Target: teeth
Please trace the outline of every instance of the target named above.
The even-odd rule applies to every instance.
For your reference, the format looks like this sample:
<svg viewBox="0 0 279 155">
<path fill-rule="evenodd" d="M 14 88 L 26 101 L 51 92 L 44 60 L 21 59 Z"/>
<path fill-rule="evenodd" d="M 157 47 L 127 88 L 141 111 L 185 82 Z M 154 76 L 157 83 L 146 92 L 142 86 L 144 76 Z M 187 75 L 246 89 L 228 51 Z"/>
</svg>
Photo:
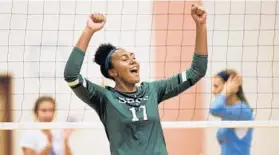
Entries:
<svg viewBox="0 0 279 155">
<path fill-rule="evenodd" d="M 132 69 L 131 67 L 131 71 L 137 71 L 137 67 L 133 67 Z"/>
</svg>

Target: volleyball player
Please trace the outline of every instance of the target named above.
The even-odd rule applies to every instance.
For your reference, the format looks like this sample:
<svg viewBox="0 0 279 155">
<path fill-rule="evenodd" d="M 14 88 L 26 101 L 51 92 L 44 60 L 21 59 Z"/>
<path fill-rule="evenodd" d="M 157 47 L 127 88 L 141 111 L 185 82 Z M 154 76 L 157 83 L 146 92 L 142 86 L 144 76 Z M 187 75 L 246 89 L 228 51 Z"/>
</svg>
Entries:
<svg viewBox="0 0 279 155">
<path fill-rule="evenodd" d="M 95 61 L 100 67 L 101 73 L 107 78 L 112 80 L 116 83 L 114 88 L 108 86 L 104 88 L 91 82 L 80 75 L 81 68 L 88 45 L 93 34 L 102 29 L 105 24 L 105 17 L 101 14 L 92 14 L 87 21 L 87 25 L 79 39 L 70 56 L 65 67 L 64 78 L 75 93 L 79 98 L 96 110 L 104 126 L 110 145 L 110 150 L 112 155 L 168 155 L 159 116 L 158 108 L 158 104 L 163 101 L 175 96 L 192 86 L 202 78 L 206 74 L 207 66 L 207 43 L 206 12 L 201 6 L 193 5 L 191 9 L 192 16 L 196 24 L 196 40 L 195 51 L 191 68 L 185 71 L 167 79 L 151 82 L 142 82 L 139 87 L 135 85 L 140 82 L 140 64 L 136 59 L 134 54 L 122 48 L 118 48 L 110 44 L 101 44 L 98 48 L 95 55 Z"/>
<path fill-rule="evenodd" d="M 70 129 L 65 129 L 64 131 L 56 130 L 30 130 L 25 132 L 22 137 L 20 143 L 22 150 L 24 155 L 72 155 L 72 153 L 70 147 L 68 143 L 72 130 Z M 55 100 L 51 97 L 47 96 L 41 96 L 36 100 L 33 111 L 35 115 L 38 122 L 52 122 L 53 119 L 55 114 L 55 110 L 56 104 Z"/>
<path fill-rule="evenodd" d="M 230 121 L 236 121 L 240 120 L 244 121 L 248 120 L 252 120 L 253 116 L 252 110 L 248 104 L 247 100 L 245 97 L 242 86 L 242 82 L 241 77 L 236 71 L 232 70 L 225 70 L 218 73 L 213 79 L 213 89 L 212 91 L 215 98 L 212 103 L 210 109 L 211 114 L 215 116 L 219 117 L 223 120 Z M 250 150 L 252 138 L 253 129 L 245 128 L 238 129 L 236 128 L 220 128 L 217 133 L 217 139 L 220 145 L 221 149 L 221 155 L 250 155 Z"/>
</svg>

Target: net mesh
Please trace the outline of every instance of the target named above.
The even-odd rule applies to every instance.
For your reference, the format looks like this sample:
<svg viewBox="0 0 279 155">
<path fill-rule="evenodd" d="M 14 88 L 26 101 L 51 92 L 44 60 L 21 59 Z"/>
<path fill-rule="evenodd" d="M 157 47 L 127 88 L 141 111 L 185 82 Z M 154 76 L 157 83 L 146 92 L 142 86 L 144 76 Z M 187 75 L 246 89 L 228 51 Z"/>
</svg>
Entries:
<svg viewBox="0 0 279 155">
<path fill-rule="evenodd" d="M 0 29 L 1 37 L 1 71 L 3 76 L 11 75 L 12 79 L 11 97 L 13 101 L 12 107 L 10 111 L 15 122 L 29 121 L 33 119 L 31 114 L 34 101 L 37 97 L 46 94 L 56 97 L 58 104 L 57 120 L 66 121 L 72 114 L 80 121 L 93 121 L 92 118 L 97 118 L 94 111 L 78 99 L 71 91 L 63 79 L 63 72 L 67 59 L 81 32 L 85 26 L 87 15 L 93 12 L 103 12 L 107 17 L 107 24 L 103 30 L 95 34 L 90 44 L 82 70 L 82 74 L 90 80 L 100 85 L 113 85 L 112 81 L 103 78 L 97 65 L 93 63 L 93 56 L 97 46 L 101 43 L 108 42 L 135 52 L 141 63 L 142 69 L 141 73 L 142 81 L 162 79 L 168 77 L 186 69 L 190 66 L 194 47 L 195 27 L 189 12 L 191 2 L 174 2 L 166 1 L 160 2 L 140 1 L 113 1 L 109 2 L 93 1 L 29 1 L 1 1 L 1 25 Z M 204 5 L 208 11 L 208 32 L 209 62 L 208 71 L 205 78 L 196 85 L 179 96 L 160 105 L 161 118 L 166 121 L 187 120 L 211 120 L 208 110 L 211 99 L 211 77 L 220 70 L 227 68 L 232 68 L 241 72 L 244 80 L 244 90 L 249 102 L 255 111 L 255 119 L 270 120 L 277 118 L 278 88 L 273 86 L 278 83 L 278 47 L 278 1 L 238 1 L 234 2 L 204 1 Z"/>
<path fill-rule="evenodd" d="M 113 82 L 103 78 L 97 65 L 92 62 L 95 50 L 100 43 L 108 42 L 134 52 L 141 63 L 141 77 L 142 81 L 156 80 L 168 77 L 186 69 L 191 64 L 195 43 L 195 26 L 190 14 L 190 7 L 192 3 L 201 3 L 208 11 L 208 38 L 209 60 L 208 71 L 205 77 L 197 84 L 177 97 L 160 104 L 160 117 L 164 121 L 163 126 L 167 128 L 241 127 L 278 127 L 279 88 L 275 86 L 279 84 L 279 54 L 279 4 L 277 0 L 267 1 L 205 1 L 201 2 L 167 1 L 84 1 L 74 0 L 68 1 L 60 0 L 18 0 L 0 1 L 0 48 L 1 52 L 0 63 L 0 70 L 2 77 L 11 77 L 10 88 L 10 106 L 1 105 L 1 119 L 6 123 L 0 123 L 0 129 L 51 128 L 65 128 L 69 127 L 82 128 L 102 128 L 97 115 L 92 109 L 77 98 L 69 88 L 64 80 L 63 75 L 65 64 L 70 53 L 85 25 L 88 14 L 95 12 L 100 12 L 106 14 L 107 22 L 103 30 L 95 34 L 90 43 L 82 69 L 82 74 L 92 82 L 102 85 L 109 85 L 113 86 Z M 208 111 L 212 99 L 211 92 L 211 79 L 216 73 L 226 68 L 232 68 L 241 72 L 244 82 L 244 91 L 251 106 L 254 110 L 254 122 L 220 122 L 210 115 Z M 56 123 L 50 124 L 33 124 L 34 118 L 32 109 L 37 96 L 50 95 L 55 97 L 57 101 Z M 72 117 L 79 123 L 64 123 L 70 121 Z M 273 154 L 263 151 L 262 154 Z M 9 115 L 9 121 L 5 120 Z"/>
</svg>

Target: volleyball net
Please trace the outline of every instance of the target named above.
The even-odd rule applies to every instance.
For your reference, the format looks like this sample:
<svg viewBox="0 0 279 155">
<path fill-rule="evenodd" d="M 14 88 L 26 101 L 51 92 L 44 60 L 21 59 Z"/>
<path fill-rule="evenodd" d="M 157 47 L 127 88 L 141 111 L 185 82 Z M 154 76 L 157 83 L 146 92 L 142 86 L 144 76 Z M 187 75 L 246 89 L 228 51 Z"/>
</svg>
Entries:
<svg viewBox="0 0 279 155">
<path fill-rule="evenodd" d="M 174 98 L 160 104 L 160 115 L 164 128 L 191 128 L 248 127 L 263 128 L 272 127 L 279 128 L 279 86 L 279 26 L 279 4 L 277 0 L 263 1 L 163 1 L 148 1 L 132 0 L 128 1 L 62 0 L 6 0 L 0 2 L 0 48 L 1 52 L 0 63 L 0 71 L 2 78 L 9 77 L 9 86 L 3 84 L 1 90 L 2 94 L 2 121 L 0 125 L 0 129 L 8 130 L 54 128 L 103 128 L 95 111 L 80 100 L 74 95 L 63 78 L 63 72 L 67 59 L 86 24 L 86 20 L 89 14 L 96 12 L 105 14 L 107 21 L 104 29 L 94 35 L 90 43 L 82 69 L 82 75 L 96 84 L 113 86 L 113 82 L 102 77 L 99 68 L 93 61 L 94 52 L 100 43 L 108 42 L 134 52 L 141 65 L 141 81 L 149 81 L 163 79 L 185 70 L 191 65 L 195 42 L 195 25 L 190 14 L 190 8 L 193 3 L 204 5 L 208 13 L 207 23 L 209 59 L 207 75 L 193 87 Z M 211 87 L 211 79 L 218 72 L 227 68 L 235 69 L 240 72 L 243 78 L 243 89 L 250 105 L 254 111 L 254 121 L 221 121 L 209 115 L 209 108 L 212 101 Z M 35 100 L 42 95 L 50 95 L 56 98 L 57 104 L 56 118 L 54 123 L 42 123 L 34 122 L 33 108 Z M 3 104 L 9 101 L 9 105 Z M 73 117 L 75 122 L 71 121 Z"/>
</svg>

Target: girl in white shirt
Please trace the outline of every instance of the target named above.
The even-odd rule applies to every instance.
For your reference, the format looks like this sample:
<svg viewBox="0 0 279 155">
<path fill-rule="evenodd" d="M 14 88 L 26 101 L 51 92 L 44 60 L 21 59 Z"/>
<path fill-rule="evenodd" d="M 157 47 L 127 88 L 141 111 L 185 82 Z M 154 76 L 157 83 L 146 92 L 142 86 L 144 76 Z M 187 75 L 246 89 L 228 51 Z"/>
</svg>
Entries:
<svg viewBox="0 0 279 155">
<path fill-rule="evenodd" d="M 32 130 L 26 131 L 23 135 L 21 139 L 20 145 L 22 149 L 24 155 L 72 155 L 72 153 L 68 143 L 69 138 L 72 132 L 72 129 L 68 129 L 63 131 L 57 130 Z M 54 117 L 56 108 L 56 104 L 55 100 L 51 97 L 46 96 L 42 96 L 37 99 L 35 103 L 33 111 L 35 115 L 38 122 L 52 122 L 52 121 Z"/>
</svg>

